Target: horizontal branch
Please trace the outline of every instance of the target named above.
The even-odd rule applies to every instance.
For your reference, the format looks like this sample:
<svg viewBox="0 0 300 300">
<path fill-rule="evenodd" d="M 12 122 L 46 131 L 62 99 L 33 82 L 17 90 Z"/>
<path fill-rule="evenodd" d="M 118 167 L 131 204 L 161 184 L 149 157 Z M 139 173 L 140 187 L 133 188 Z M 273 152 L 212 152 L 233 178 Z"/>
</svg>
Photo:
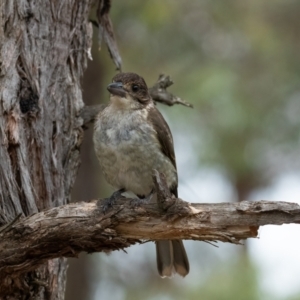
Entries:
<svg viewBox="0 0 300 300">
<path fill-rule="evenodd" d="M 149 203 L 136 206 L 135 202 L 130 199 L 121 197 L 115 206 L 103 214 L 101 200 L 87 202 L 74 203 L 50 209 L 16 221 L 9 226 L 0 229 L 0 277 L 10 274 L 16 274 L 30 270 L 46 260 L 62 256 L 71 257 L 77 256 L 81 251 L 91 252 L 108 251 L 122 249 L 139 242 L 166 239 L 189 239 L 203 241 L 219 241 L 237 244 L 244 239 L 257 237 L 259 226 L 272 224 L 279 225 L 286 223 L 300 223 L 300 206 L 294 203 L 261 201 L 257 202 L 247 201 L 236 203 L 200 204 L 190 204 L 174 197 L 168 198 L 164 207 L 160 206 L 155 203 Z"/>
<path fill-rule="evenodd" d="M 153 87 L 149 88 L 150 95 L 155 102 L 159 102 L 168 106 L 172 106 L 176 104 L 180 104 L 189 107 L 193 107 L 193 105 L 180 98 L 168 92 L 167 88 L 173 84 L 173 81 L 169 78 L 171 77 L 161 74 L 156 82 Z M 85 106 L 82 110 L 80 114 L 83 120 L 83 124 L 87 124 L 94 121 L 96 116 L 99 112 L 105 108 L 105 104 L 99 105 Z"/>
</svg>

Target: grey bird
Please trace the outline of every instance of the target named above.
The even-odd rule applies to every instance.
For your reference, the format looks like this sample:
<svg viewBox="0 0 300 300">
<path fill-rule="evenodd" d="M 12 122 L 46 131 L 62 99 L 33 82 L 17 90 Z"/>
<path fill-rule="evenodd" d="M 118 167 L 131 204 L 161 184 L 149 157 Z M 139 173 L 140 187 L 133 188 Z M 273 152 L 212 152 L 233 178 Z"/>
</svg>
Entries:
<svg viewBox="0 0 300 300">
<path fill-rule="evenodd" d="M 118 73 L 107 88 L 110 93 L 110 104 L 98 114 L 95 124 L 93 140 L 96 154 L 105 178 L 109 184 L 118 190 L 111 197 L 112 201 L 123 192 L 132 192 L 140 198 L 149 196 L 154 189 L 152 174 L 153 168 L 165 174 L 168 187 L 173 195 L 178 196 L 177 188 L 178 182 L 173 140 L 169 127 L 161 114 L 155 106 L 144 79 L 135 73 Z M 184 277 L 189 273 L 189 264 L 182 240 L 158 240 L 156 244 L 157 266 L 160 277 L 171 277 L 175 272 Z"/>
</svg>

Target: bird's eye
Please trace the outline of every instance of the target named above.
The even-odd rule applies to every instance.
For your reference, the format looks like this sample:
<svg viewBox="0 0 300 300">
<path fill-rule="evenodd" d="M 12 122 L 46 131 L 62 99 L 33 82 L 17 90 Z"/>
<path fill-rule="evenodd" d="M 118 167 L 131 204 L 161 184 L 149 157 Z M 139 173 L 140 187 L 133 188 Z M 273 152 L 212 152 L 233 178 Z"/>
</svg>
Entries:
<svg viewBox="0 0 300 300">
<path fill-rule="evenodd" d="M 132 90 L 133 92 L 137 92 L 139 90 L 139 86 L 137 85 L 132 85 Z"/>
</svg>

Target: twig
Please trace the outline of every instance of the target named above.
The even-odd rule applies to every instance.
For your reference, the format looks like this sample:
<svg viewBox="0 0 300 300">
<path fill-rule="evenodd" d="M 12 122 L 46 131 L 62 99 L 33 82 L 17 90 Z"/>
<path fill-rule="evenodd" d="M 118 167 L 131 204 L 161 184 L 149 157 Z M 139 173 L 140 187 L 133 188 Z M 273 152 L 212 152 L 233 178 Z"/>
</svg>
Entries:
<svg viewBox="0 0 300 300">
<path fill-rule="evenodd" d="M 160 74 L 158 80 L 154 85 L 154 86 L 149 89 L 150 93 L 151 96 L 154 101 L 159 102 L 165 104 L 169 106 L 172 106 L 176 104 L 180 104 L 189 107 L 193 108 L 193 105 L 180 98 L 176 96 L 175 96 L 167 91 L 167 88 L 173 84 L 173 82 L 170 77 L 170 76 L 162 74 Z"/>
</svg>

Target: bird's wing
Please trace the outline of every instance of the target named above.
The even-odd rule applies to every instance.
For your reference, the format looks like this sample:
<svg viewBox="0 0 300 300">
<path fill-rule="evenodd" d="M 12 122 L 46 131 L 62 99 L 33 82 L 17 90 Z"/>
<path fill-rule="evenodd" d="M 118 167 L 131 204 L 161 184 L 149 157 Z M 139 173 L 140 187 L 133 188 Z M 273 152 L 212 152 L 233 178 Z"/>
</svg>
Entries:
<svg viewBox="0 0 300 300">
<path fill-rule="evenodd" d="M 152 123 L 157 134 L 157 138 L 160 144 L 162 152 L 168 157 L 175 168 L 176 170 L 176 162 L 174 149 L 173 138 L 169 127 L 165 120 L 161 114 L 155 106 L 152 106 L 149 110 L 148 116 L 148 120 Z M 170 191 L 177 197 L 178 197 L 177 187 L 177 183 L 176 181 L 176 186 L 172 187 Z"/>
</svg>

